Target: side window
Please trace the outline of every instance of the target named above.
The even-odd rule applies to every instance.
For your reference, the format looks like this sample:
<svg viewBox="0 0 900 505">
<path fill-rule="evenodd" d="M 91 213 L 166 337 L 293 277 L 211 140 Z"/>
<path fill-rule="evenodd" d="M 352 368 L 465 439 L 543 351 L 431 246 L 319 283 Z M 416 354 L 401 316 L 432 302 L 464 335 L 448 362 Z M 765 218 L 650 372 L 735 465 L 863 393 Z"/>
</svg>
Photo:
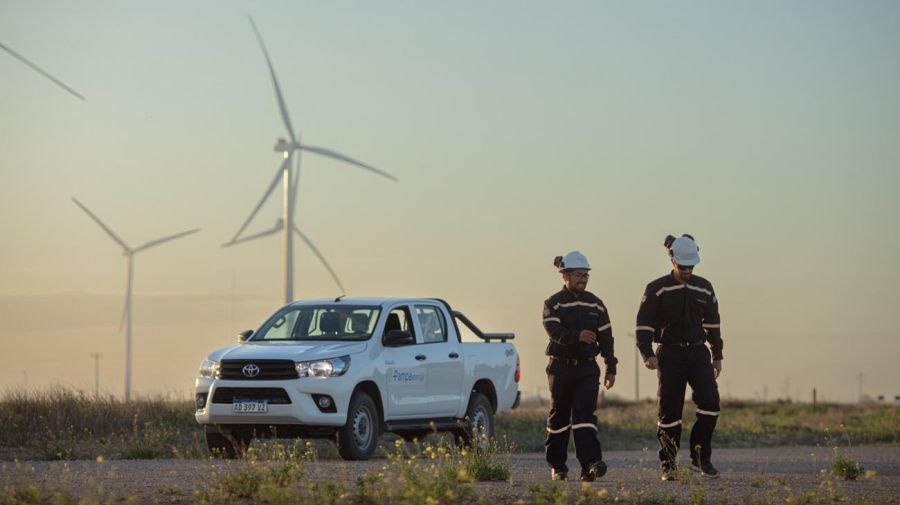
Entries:
<svg viewBox="0 0 900 505">
<path fill-rule="evenodd" d="M 408 306 L 401 306 L 393 309 L 388 315 L 384 330 L 384 334 L 386 334 L 392 330 L 401 330 L 410 333 L 415 339 L 415 333 L 411 318 L 410 312 Z"/>
<path fill-rule="evenodd" d="M 424 343 L 447 342 L 446 322 L 441 311 L 437 308 L 432 306 L 425 306 L 417 305 L 416 309 L 419 325 L 423 332 L 423 339 Z"/>
</svg>

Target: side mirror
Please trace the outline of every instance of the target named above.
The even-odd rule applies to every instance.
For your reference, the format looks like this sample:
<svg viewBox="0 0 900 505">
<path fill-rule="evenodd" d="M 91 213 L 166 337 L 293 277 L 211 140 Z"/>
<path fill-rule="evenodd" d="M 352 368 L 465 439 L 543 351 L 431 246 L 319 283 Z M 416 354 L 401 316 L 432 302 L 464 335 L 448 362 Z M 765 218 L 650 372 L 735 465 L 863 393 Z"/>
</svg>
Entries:
<svg viewBox="0 0 900 505">
<path fill-rule="evenodd" d="M 246 330 L 244 331 L 239 333 L 238 338 L 239 342 L 244 342 L 248 340 L 253 333 L 253 331 L 251 330 Z"/>
<path fill-rule="evenodd" d="M 395 347 L 413 344 L 415 340 L 411 334 L 405 331 L 399 330 L 390 330 L 383 338 L 383 344 L 388 347 Z"/>
</svg>

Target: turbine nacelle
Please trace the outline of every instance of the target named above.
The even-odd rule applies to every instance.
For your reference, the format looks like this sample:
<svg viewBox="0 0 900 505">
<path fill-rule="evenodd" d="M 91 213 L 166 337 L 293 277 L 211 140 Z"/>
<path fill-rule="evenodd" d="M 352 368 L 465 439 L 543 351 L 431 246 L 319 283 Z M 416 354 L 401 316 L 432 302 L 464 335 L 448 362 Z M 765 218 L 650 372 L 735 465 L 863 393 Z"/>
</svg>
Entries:
<svg viewBox="0 0 900 505">
<path fill-rule="evenodd" d="M 286 153 L 300 148 L 299 144 L 293 142 L 289 142 L 283 138 L 279 138 L 274 147 L 274 151 L 279 152 Z"/>
</svg>

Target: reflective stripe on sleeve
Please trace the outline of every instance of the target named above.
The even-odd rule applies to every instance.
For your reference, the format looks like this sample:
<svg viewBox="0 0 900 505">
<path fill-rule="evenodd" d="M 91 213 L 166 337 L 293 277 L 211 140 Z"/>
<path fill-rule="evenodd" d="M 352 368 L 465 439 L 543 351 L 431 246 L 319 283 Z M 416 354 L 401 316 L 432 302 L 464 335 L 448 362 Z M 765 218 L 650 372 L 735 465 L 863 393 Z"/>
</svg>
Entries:
<svg viewBox="0 0 900 505">
<path fill-rule="evenodd" d="M 650 326 L 637 326 L 636 330 L 639 331 L 643 330 L 648 331 L 655 332 L 655 328 Z"/>
<path fill-rule="evenodd" d="M 695 413 L 700 414 L 711 416 L 719 416 L 720 412 L 716 411 L 715 412 L 711 411 L 707 411 L 699 409 L 697 409 Z"/>
<path fill-rule="evenodd" d="M 720 328 L 720 324 L 703 324 L 702 327 L 705 328 L 711 329 L 716 328 Z"/>
<path fill-rule="evenodd" d="M 543 321 L 545 323 L 554 321 L 558 323 L 562 323 L 561 322 L 560 318 L 555 317 L 552 317 L 548 318 L 544 318 Z"/>
<path fill-rule="evenodd" d="M 551 434 L 557 434 L 562 433 L 568 430 L 571 426 L 572 425 L 568 425 L 564 427 L 556 430 L 547 427 L 547 432 Z"/>
<path fill-rule="evenodd" d="M 682 420 L 678 420 L 671 423 L 663 423 L 659 422 L 657 423 L 658 427 L 663 428 L 669 428 L 682 424 Z"/>
<path fill-rule="evenodd" d="M 591 428 L 595 430 L 595 431 L 599 431 L 596 425 L 592 423 L 579 423 L 581 424 L 576 424 L 572 425 L 573 431 L 574 429 L 585 428 Z"/>
<path fill-rule="evenodd" d="M 598 332 L 601 332 L 607 329 L 610 329 L 611 327 L 611 323 L 607 323 L 607 324 L 597 329 Z"/>
</svg>

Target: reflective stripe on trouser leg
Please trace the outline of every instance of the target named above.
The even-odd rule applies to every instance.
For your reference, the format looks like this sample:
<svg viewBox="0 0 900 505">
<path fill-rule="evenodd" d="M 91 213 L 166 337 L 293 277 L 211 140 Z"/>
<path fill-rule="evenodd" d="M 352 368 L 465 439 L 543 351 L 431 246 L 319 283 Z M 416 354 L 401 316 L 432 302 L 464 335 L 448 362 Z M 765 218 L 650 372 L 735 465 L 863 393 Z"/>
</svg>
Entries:
<svg viewBox="0 0 900 505">
<path fill-rule="evenodd" d="M 571 377 L 559 375 L 548 374 L 548 380 L 551 398 L 551 407 L 547 421 L 547 435 L 545 441 L 545 458 L 550 466 L 560 471 L 567 471 L 567 452 L 571 427 L 571 413 L 573 397 L 573 393 L 569 384 Z"/>
<path fill-rule="evenodd" d="M 599 369 L 596 373 L 574 377 L 573 389 L 572 422 L 574 444 L 577 458 L 583 469 L 602 459 L 602 452 L 598 438 L 597 421 L 595 414 L 599 389 Z"/>
</svg>

